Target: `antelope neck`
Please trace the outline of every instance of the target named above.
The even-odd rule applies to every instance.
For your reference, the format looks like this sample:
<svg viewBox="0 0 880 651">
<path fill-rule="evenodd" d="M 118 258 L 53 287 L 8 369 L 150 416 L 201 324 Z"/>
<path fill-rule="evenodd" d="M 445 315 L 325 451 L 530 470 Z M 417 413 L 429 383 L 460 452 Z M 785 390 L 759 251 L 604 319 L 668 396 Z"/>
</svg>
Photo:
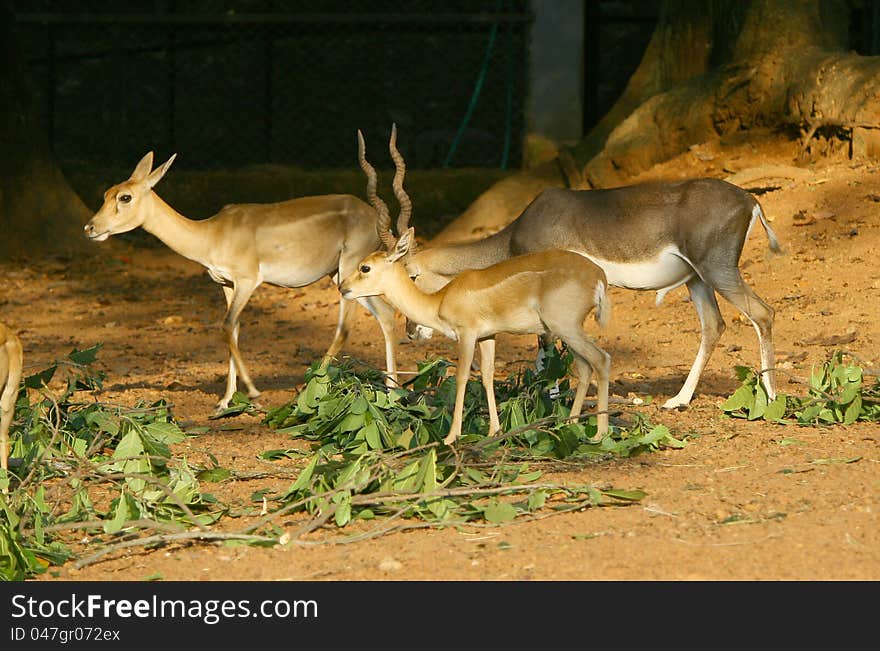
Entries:
<svg viewBox="0 0 880 651">
<path fill-rule="evenodd" d="M 152 191 L 150 197 L 151 203 L 148 209 L 148 214 L 142 225 L 143 229 L 154 235 L 175 252 L 189 259 L 203 264 L 207 262 L 209 252 L 206 239 L 208 227 L 207 223 L 189 219 L 177 212 Z"/>
<path fill-rule="evenodd" d="M 396 276 L 395 280 L 394 291 L 384 296 L 393 306 L 410 320 L 421 325 L 430 327 L 447 333 L 448 327 L 438 319 L 438 314 L 440 305 L 445 291 L 445 287 L 432 294 L 422 292 L 408 274 L 402 263 L 394 263 L 393 272 Z"/>
</svg>

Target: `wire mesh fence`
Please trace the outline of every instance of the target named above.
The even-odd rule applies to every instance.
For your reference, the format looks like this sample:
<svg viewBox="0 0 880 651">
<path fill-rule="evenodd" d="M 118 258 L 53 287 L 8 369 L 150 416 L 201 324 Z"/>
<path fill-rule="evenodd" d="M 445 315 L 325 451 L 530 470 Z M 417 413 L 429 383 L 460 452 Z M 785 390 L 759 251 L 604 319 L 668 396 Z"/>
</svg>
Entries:
<svg viewBox="0 0 880 651">
<path fill-rule="evenodd" d="M 149 149 L 161 154 L 179 153 L 177 165 L 191 169 L 234 168 L 266 162 L 312 168 L 351 167 L 356 159 L 356 129 L 364 130 L 373 164 L 390 165 L 386 145 L 392 121 L 401 129 L 400 146 L 410 168 L 454 166 L 518 167 L 525 124 L 529 27 L 533 18 L 527 0 L 408 0 L 220 1 L 61 2 L 56 0 L 20 0 L 15 4 L 18 32 L 28 65 L 34 94 L 56 156 L 61 160 L 129 166 Z"/>
</svg>

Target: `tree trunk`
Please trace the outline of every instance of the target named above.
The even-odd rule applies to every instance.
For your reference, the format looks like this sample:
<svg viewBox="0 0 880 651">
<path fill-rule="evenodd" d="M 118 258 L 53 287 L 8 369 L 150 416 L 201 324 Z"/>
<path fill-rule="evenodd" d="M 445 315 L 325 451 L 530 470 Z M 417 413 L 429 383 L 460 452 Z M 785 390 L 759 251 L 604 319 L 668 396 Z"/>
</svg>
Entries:
<svg viewBox="0 0 880 651">
<path fill-rule="evenodd" d="M 435 241 L 467 240 L 492 234 L 514 219 L 544 187 L 572 185 L 591 189 L 625 184 L 630 177 L 687 150 L 688 146 L 752 127 L 791 125 L 800 128 L 805 147 L 817 128 L 834 125 L 852 134 L 854 154 L 877 155 L 880 145 L 880 57 L 864 57 L 845 51 L 848 44 L 848 9 L 844 0 L 716 0 L 712 2 L 669 0 L 663 6 L 655 31 L 639 66 L 619 100 L 597 126 L 570 153 L 562 152 L 558 163 L 512 176 L 488 189 L 464 213 L 439 234 Z"/>
<path fill-rule="evenodd" d="M 86 247 L 82 229 L 91 212 L 71 188 L 53 159 L 43 128 L 38 124 L 22 56 L 14 31 L 14 17 L 9 0 L 0 0 L 0 153 L 0 259 L 55 253 L 71 254 Z"/>
</svg>

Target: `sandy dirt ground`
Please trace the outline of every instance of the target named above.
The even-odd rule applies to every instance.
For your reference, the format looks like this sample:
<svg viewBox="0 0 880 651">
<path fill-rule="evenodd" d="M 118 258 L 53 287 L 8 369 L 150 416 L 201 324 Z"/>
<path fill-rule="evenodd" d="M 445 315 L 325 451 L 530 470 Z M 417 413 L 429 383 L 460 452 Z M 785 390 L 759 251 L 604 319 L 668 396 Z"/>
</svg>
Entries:
<svg viewBox="0 0 880 651">
<path fill-rule="evenodd" d="M 683 382 L 699 344 L 699 322 L 683 288 L 672 291 L 658 307 L 652 293 L 613 289 L 614 319 L 605 331 L 590 330 L 612 356 L 612 393 L 619 398 L 653 396 L 652 404 L 639 408 L 653 420 L 689 437 L 687 447 L 598 463 L 555 465 L 550 475 L 556 481 L 643 490 L 647 497 L 631 507 L 596 508 L 503 527 L 470 526 L 402 532 L 349 544 L 320 544 L 333 531 L 310 534 L 311 546 L 265 548 L 196 544 L 120 552 L 80 571 L 66 565 L 40 580 L 138 580 L 157 575 L 172 580 L 880 580 L 880 425 L 862 423 L 824 428 L 784 426 L 724 418 L 718 405 L 737 388 L 734 365 L 758 366 L 757 336 L 731 305 L 720 301 L 727 326 L 688 410 L 668 412 L 658 408 Z M 227 357 L 218 326 L 224 309 L 221 290 L 200 267 L 166 249 L 123 246 L 112 251 L 95 244 L 96 258 L 1 265 L 0 314 L 21 335 L 32 370 L 72 350 L 104 342 L 98 365 L 108 374 L 100 400 L 125 404 L 167 397 L 178 419 L 210 428 L 208 432 L 176 446 L 192 463 L 205 464 L 212 453 L 222 466 L 241 471 L 298 469 L 300 460 L 262 461 L 256 456 L 264 450 L 302 445 L 244 415 L 232 419 L 207 420 L 223 388 Z M 811 368 L 838 348 L 854 354 L 867 371 L 878 374 L 880 354 L 880 164 L 850 160 L 840 152 L 803 165 L 797 179 L 778 182 L 759 197 L 785 252 L 770 256 L 764 231 L 754 228 L 740 262 L 746 281 L 776 310 L 775 339 L 781 391 L 802 395 Z M 324 353 L 335 327 L 338 293 L 328 279 L 297 291 L 261 286 L 243 313 L 241 347 L 266 407 L 276 406 L 292 398 L 308 364 Z M 795 165 L 797 143 L 769 134 L 764 138 L 704 144 L 632 181 L 654 178 L 719 177 L 761 165 Z M 385 359 L 379 328 L 365 310 L 361 311 L 345 353 L 381 367 Z M 217 497 L 241 508 L 254 508 L 249 496 L 258 489 L 284 487 L 275 480 L 235 480 L 209 486 Z M 455 359 L 452 343 L 437 337 L 428 342 L 406 342 L 400 320 L 400 364 L 406 369 L 433 354 Z M 500 336 L 498 374 L 503 377 L 534 355 L 532 337 Z M 295 519 L 279 523 L 294 529 Z"/>
</svg>

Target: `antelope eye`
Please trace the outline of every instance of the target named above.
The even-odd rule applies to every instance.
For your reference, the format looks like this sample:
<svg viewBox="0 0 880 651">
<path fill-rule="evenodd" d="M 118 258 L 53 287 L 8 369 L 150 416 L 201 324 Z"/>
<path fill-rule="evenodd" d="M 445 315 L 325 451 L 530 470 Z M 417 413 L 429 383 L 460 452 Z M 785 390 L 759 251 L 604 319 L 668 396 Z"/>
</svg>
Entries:
<svg viewBox="0 0 880 651">
<path fill-rule="evenodd" d="M 372 268 L 368 265 L 361 265 L 360 268 L 360 272 L 363 273 L 369 273 L 371 269 Z"/>
<path fill-rule="evenodd" d="M 130 202 L 132 198 L 130 194 L 121 194 L 123 195 L 119 195 L 118 200 L 123 203 L 128 203 Z"/>
</svg>

